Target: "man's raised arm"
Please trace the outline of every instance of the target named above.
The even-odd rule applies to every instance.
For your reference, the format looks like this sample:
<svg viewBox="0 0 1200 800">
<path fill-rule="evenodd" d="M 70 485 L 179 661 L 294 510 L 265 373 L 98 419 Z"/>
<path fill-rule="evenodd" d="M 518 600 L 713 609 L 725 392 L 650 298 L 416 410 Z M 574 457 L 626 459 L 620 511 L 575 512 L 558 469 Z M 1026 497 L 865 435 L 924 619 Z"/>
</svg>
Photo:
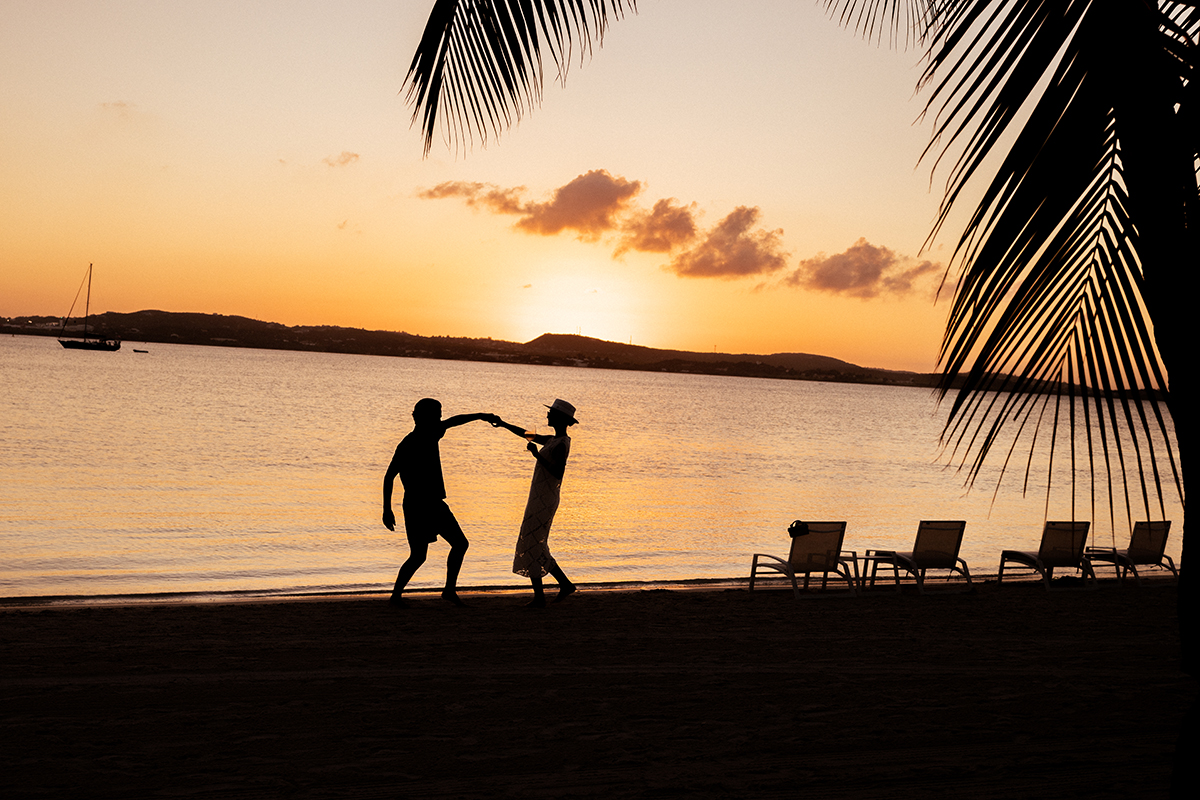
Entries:
<svg viewBox="0 0 1200 800">
<path fill-rule="evenodd" d="M 479 420 L 483 420 L 495 425 L 499 423 L 499 419 L 495 414 L 487 413 L 475 413 L 471 414 L 456 415 L 445 419 L 441 422 L 446 430 L 447 429 Z"/>
</svg>

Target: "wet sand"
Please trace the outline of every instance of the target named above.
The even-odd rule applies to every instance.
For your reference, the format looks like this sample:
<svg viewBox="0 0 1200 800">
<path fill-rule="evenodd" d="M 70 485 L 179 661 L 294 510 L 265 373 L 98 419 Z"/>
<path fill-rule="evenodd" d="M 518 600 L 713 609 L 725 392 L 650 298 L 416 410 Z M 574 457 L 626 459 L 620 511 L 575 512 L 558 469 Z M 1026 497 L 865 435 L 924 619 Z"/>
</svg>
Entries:
<svg viewBox="0 0 1200 800">
<path fill-rule="evenodd" d="M 456 609 L 433 597 L 416 599 L 408 610 L 391 610 L 381 598 L 91 607 L 28 607 L 0 611 L 0 795 L 16 797 L 359 798 L 422 797 L 691 797 L 1167 797 L 1174 741 L 1196 689 L 1178 669 L 1173 586 L 1116 587 L 1109 583 L 1099 591 L 1045 592 L 1038 584 L 986 585 L 973 594 L 792 597 L 789 590 L 583 592 L 547 610 L 523 609 L 524 594 L 469 595 L 470 609 Z"/>
</svg>

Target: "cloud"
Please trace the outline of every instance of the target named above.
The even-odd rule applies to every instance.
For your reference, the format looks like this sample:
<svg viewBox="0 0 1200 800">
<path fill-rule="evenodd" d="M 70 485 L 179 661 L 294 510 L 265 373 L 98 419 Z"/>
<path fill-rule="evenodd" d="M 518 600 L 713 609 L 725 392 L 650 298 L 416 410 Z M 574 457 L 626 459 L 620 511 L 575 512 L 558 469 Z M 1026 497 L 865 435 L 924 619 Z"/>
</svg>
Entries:
<svg viewBox="0 0 1200 800">
<path fill-rule="evenodd" d="M 926 275 L 943 271 L 942 265 L 928 260 L 925 260 L 901 272 L 884 277 L 883 282 L 885 292 L 896 295 L 907 294 L 915 290 L 918 279 Z"/>
<path fill-rule="evenodd" d="M 347 151 L 343 151 L 339 156 L 333 157 L 327 157 L 322 161 L 330 167 L 344 167 L 356 162 L 360 158 L 359 154 Z"/>
<path fill-rule="evenodd" d="M 618 217 L 626 211 L 632 199 L 641 189 L 641 182 L 613 176 L 605 170 L 591 170 L 554 191 L 550 200 L 544 203 L 527 203 L 522 210 L 523 216 L 516 223 L 517 229 L 542 235 L 553 235 L 569 229 L 577 232 L 581 239 L 594 240 L 619 226 Z"/>
<path fill-rule="evenodd" d="M 456 181 L 447 182 L 417 193 L 423 199 L 461 198 L 470 206 L 501 214 L 519 215 L 514 227 L 526 233 L 547 236 L 573 230 L 582 239 L 592 241 L 621 227 L 623 217 L 630 212 L 632 199 L 641 189 L 641 182 L 613 176 L 603 169 L 586 172 L 553 191 L 546 202 L 524 201 L 525 187 L 504 188 L 491 184 Z"/>
<path fill-rule="evenodd" d="M 651 211 L 636 210 L 622 223 L 621 238 L 614 254 L 618 256 L 630 251 L 665 253 L 691 242 L 698 236 L 694 213 L 695 203 L 685 206 L 675 205 L 672 198 L 658 200 Z"/>
<path fill-rule="evenodd" d="M 524 214 L 524 204 L 521 198 L 525 191 L 525 186 L 506 189 L 490 184 L 475 182 L 449 181 L 430 189 L 418 192 L 418 197 L 426 199 L 462 198 L 470 207 L 481 207 L 499 214 Z"/>
<path fill-rule="evenodd" d="M 614 258 L 629 252 L 677 253 L 666 268 L 683 277 L 737 278 L 774 272 L 786 267 L 787 254 L 782 248 L 782 230 L 753 229 L 761 214 L 759 207 L 738 207 L 713 228 L 702 234 L 697 221 L 696 203 L 684 204 L 673 198 L 657 200 L 649 210 L 634 202 L 643 187 L 642 181 L 630 180 L 599 169 L 586 172 L 553 191 L 545 202 L 525 201 L 526 187 L 503 188 L 490 183 L 451 181 L 417 192 L 422 199 L 459 198 L 472 207 L 496 213 L 519 216 L 513 227 L 528 234 L 548 236 L 570 231 L 584 241 L 595 241 L 611 234 L 615 242 Z"/>
<path fill-rule="evenodd" d="M 844 252 L 830 256 L 823 253 L 800 262 L 796 269 L 780 278 L 773 276 L 786 269 L 789 254 L 783 247 L 783 230 L 756 228 L 762 213 L 758 206 L 739 206 L 706 232 L 700 229 L 696 203 L 683 204 L 675 198 L 658 199 L 649 210 L 635 202 L 644 184 L 597 169 L 580 175 L 552 192 L 544 202 L 526 200 L 526 186 L 507 188 L 480 182 L 449 181 L 417 193 L 423 199 L 457 198 L 476 209 L 518 217 L 513 227 L 527 234 L 549 236 L 569 231 L 588 242 L 606 237 L 614 243 L 614 259 L 632 251 L 670 255 L 664 268 L 683 278 L 737 279 L 758 276 L 772 276 L 755 289 L 796 287 L 866 299 L 882 296 L 900 296 L 927 289 L 931 297 L 936 289 L 935 275 L 943 269 L 938 263 L 913 259 L 860 239 Z M 944 288 L 952 294 L 953 285 Z"/>
<path fill-rule="evenodd" d="M 828 256 L 822 253 L 815 257 L 801 261 L 798 268 L 783 281 L 789 285 L 867 299 L 886 294 L 899 296 L 913 292 L 922 277 L 941 270 L 941 265 L 927 260 L 917 263 L 915 259 L 898 255 L 888 248 L 872 245 L 863 237 L 843 253 Z"/>
<path fill-rule="evenodd" d="M 99 104 L 102 111 L 106 113 L 114 114 L 122 119 L 126 119 L 130 118 L 137 105 L 123 101 L 113 101 L 111 102 L 103 102 Z"/>
<path fill-rule="evenodd" d="M 683 277 L 711 277 L 729 279 L 769 273 L 785 267 L 787 254 L 781 244 L 782 230 L 750 230 L 761 215 L 759 207 L 739 206 L 706 234 L 704 240 L 694 248 L 677 255 L 666 268 Z"/>
</svg>

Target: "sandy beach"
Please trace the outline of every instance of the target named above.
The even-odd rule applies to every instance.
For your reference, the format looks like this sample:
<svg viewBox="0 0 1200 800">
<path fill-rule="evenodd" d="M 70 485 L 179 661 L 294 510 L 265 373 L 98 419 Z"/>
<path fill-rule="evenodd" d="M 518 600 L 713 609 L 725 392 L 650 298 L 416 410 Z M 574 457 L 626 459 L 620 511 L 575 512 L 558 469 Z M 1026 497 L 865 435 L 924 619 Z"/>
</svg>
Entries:
<svg viewBox="0 0 1200 800">
<path fill-rule="evenodd" d="M 971 594 L 792 597 L 790 591 L 703 590 L 585 591 L 545 611 L 522 608 L 525 594 L 467 594 L 471 608 L 456 609 L 430 595 L 397 612 L 377 597 L 214 603 L 10 608 L 0 612 L 1 791 L 4 797 L 372 798 L 395 797 L 940 797 L 1166 797 L 1179 725 L 1196 689 L 1177 667 L 1174 587 L 1163 585 L 1046 593 L 1038 584 L 986 585 Z"/>
</svg>

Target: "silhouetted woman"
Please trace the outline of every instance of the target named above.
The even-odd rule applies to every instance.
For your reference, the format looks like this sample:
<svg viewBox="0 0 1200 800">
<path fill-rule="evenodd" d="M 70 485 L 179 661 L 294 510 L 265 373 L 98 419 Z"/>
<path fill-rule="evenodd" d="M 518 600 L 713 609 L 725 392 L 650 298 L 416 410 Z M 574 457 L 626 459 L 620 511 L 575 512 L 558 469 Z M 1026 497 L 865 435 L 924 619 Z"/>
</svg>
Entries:
<svg viewBox="0 0 1200 800">
<path fill-rule="evenodd" d="M 570 439 L 567 435 L 567 428 L 577 423 L 574 405 L 557 398 L 553 404 L 548 406 L 547 422 L 554 431 L 554 436 L 537 435 L 500 420 L 499 425 L 522 437 L 530 440 L 527 448 L 536 460 L 530 491 L 514 557 L 513 572 L 530 578 L 534 592 L 534 600 L 527 605 L 534 607 L 545 607 L 542 577 L 548 573 L 558 581 L 559 591 L 553 602 L 560 602 L 576 590 L 575 585 L 569 580 L 550 553 L 548 546 L 549 531 L 559 503 L 561 485 L 570 448 Z"/>
</svg>

